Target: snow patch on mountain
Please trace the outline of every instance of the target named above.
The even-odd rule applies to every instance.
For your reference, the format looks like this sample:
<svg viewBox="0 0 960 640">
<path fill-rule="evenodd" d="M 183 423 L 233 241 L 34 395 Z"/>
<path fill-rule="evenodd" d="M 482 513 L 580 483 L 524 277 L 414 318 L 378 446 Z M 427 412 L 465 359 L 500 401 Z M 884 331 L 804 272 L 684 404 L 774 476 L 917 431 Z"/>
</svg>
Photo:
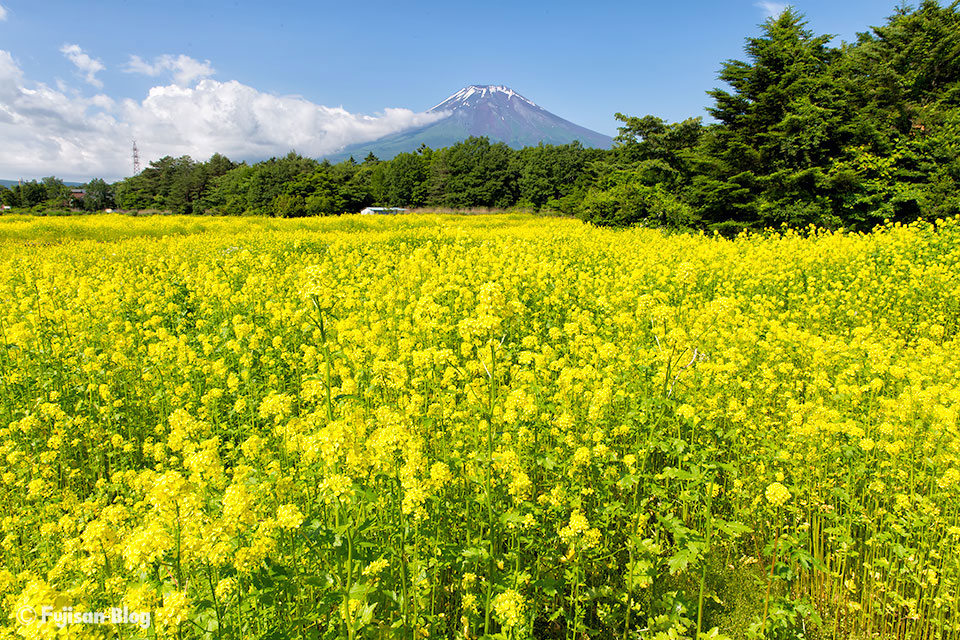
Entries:
<svg viewBox="0 0 960 640">
<path fill-rule="evenodd" d="M 490 98 L 501 96 L 508 101 L 512 99 L 520 100 L 535 108 L 540 108 L 538 105 L 508 87 L 501 85 L 471 85 L 458 91 L 427 111 L 430 112 L 454 110 L 462 107 L 471 106 L 478 101 Z M 477 99 L 471 100 L 475 95 Z"/>
</svg>

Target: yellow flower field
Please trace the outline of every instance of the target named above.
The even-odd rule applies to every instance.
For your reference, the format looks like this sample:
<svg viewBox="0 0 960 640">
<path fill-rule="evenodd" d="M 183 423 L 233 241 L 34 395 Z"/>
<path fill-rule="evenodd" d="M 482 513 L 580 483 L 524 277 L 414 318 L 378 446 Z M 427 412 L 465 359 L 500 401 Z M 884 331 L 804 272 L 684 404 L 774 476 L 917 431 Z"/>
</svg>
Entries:
<svg viewBox="0 0 960 640">
<path fill-rule="evenodd" d="M 572 220 L 518 216 L 359 216 L 298 220 L 91 217 L 67 219 L 0 218 L 0 558 L 0 638 L 698 638 L 960 638 L 960 358 L 960 219 L 893 227 L 867 235 L 816 232 L 720 237 L 595 229 Z"/>
</svg>

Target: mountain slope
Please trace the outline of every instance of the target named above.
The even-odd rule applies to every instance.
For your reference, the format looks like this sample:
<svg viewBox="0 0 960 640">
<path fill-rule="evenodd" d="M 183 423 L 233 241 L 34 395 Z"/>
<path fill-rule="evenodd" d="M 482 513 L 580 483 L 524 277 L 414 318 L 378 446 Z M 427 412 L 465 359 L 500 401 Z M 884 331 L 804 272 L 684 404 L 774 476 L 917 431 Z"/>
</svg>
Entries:
<svg viewBox="0 0 960 640">
<path fill-rule="evenodd" d="M 19 184 L 19 180 L 4 179 L 0 179 L 0 186 L 11 188 Z M 64 185 L 70 187 L 74 187 L 81 186 L 85 183 L 69 181 L 64 181 Z"/>
<path fill-rule="evenodd" d="M 472 85 L 460 90 L 432 108 L 428 112 L 450 114 L 431 124 L 395 133 L 371 142 L 349 146 L 328 158 L 335 161 L 352 156 L 359 161 L 371 152 L 383 161 L 403 152 L 414 152 L 423 144 L 434 149 L 449 146 L 472 136 L 487 136 L 494 142 L 503 142 L 516 149 L 528 146 L 535 146 L 540 143 L 558 145 L 578 141 L 586 147 L 609 148 L 612 144 L 611 138 L 556 116 L 507 87 L 495 85 Z"/>
</svg>

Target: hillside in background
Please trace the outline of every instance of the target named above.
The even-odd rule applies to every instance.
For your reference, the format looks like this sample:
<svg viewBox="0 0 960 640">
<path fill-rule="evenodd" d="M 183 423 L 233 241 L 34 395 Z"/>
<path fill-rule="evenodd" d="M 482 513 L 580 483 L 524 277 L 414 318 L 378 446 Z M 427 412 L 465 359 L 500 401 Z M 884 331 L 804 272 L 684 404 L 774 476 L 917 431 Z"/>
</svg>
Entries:
<svg viewBox="0 0 960 640">
<path fill-rule="evenodd" d="M 16 180 L 0 179 L 0 186 L 11 188 L 18 185 L 20 181 Z M 77 182 L 71 182 L 67 181 L 62 184 L 71 187 L 80 186 L 85 183 Z M 28 182 L 25 179 L 24 182 Z"/>
<path fill-rule="evenodd" d="M 460 90 L 430 109 L 430 113 L 448 112 L 448 116 L 431 124 L 389 135 L 372 142 L 348 146 L 341 151 L 328 157 L 335 162 L 350 157 L 361 159 L 372 153 L 379 159 L 388 160 L 401 153 L 414 152 L 423 145 L 434 149 L 451 146 L 470 137 L 487 137 L 493 142 L 502 142 L 515 149 L 541 144 L 562 145 L 577 141 L 586 147 L 608 149 L 613 145 L 613 139 L 559 117 L 505 86 L 493 85 L 471 85 Z"/>
</svg>

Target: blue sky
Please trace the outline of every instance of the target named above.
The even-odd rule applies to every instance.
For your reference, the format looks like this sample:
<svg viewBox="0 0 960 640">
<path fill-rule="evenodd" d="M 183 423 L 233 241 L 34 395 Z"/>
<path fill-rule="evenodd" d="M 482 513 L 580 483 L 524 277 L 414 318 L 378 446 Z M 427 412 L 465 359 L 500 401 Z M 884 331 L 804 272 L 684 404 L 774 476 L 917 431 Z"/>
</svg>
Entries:
<svg viewBox="0 0 960 640">
<path fill-rule="evenodd" d="M 751 0 L 663 2 L 502 2 L 308 2 L 130 1 L 0 0 L 0 178 L 59 176 L 72 180 L 100 176 L 113 180 L 130 173 L 130 140 L 137 139 L 144 163 L 168 154 L 204 159 L 217 150 L 234 159 L 260 159 L 295 149 L 307 155 L 321 155 L 345 144 L 368 140 L 430 119 L 421 113 L 467 84 L 504 84 L 562 117 L 606 134 L 616 134 L 615 112 L 653 114 L 671 121 L 704 114 L 722 60 L 743 57 L 744 38 L 759 33 L 759 24 L 786 4 Z M 794 4 L 817 34 L 830 33 L 847 42 L 893 13 L 895 2 L 870 0 L 800 0 Z"/>
</svg>

